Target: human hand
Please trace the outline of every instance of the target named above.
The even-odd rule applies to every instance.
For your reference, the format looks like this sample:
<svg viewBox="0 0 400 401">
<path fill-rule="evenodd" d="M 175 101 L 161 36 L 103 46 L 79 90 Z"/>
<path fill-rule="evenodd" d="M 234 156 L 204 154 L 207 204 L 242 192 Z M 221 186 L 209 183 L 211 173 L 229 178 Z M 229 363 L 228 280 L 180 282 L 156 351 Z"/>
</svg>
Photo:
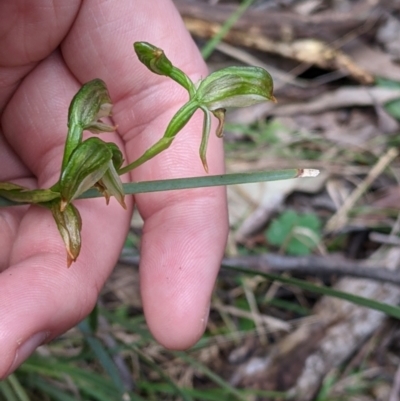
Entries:
<svg viewBox="0 0 400 401">
<path fill-rule="evenodd" d="M 43 0 L 28 3 L 18 0 L 0 4 L 0 105 L 1 115 L 0 148 L 0 181 L 11 181 L 25 186 L 43 188 L 51 186 L 58 179 L 66 133 L 67 114 L 69 102 L 82 84 L 97 77 L 106 81 L 113 103 L 113 123 L 118 124 L 118 134 L 102 134 L 102 139 L 117 142 L 128 161 L 133 161 L 161 137 L 170 119 L 181 105 L 187 101 L 187 92 L 166 78 L 155 76 L 140 64 L 133 53 L 133 41 L 144 40 L 163 48 L 170 59 L 195 81 L 207 75 L 206 68 L 170 0 L 109 1 L 105 2 L 72 0 L 68 2 Z M 76 262 L 67 270 L 65 249 L 50 212 L 35 206 L 0 208 L 0 377 L 6 376 L 22 363 L 38 345 L 59 335 L 83 319 L 91 310 L 104 283 L 116 262 L 129 226 L 133 201 L 127 197 L 128 213 L 113 200 L 108 207 L 102 199 L 76 201 L 83 221 L 81 254 Z M 166 347 L 178 349 L 189 347 L 200 337 L 206 325 L 209 300 L 223 251 L 227 232 L 227 215 L 224 188 L 200 188 L 194 190 L 141 194 L 134 199 L 145 221 L 142 241 L 140 275 L 142 298 L 147 321 L 154 336 Z M 131 173 L 131 180 L 138 181 L 205 174 L 198 156 L 202 114 L 192 119 L 170 148 Z M 207 158 L 211 175 L 223 172 L 222 142 L 211 135 Z"/>
</svg>

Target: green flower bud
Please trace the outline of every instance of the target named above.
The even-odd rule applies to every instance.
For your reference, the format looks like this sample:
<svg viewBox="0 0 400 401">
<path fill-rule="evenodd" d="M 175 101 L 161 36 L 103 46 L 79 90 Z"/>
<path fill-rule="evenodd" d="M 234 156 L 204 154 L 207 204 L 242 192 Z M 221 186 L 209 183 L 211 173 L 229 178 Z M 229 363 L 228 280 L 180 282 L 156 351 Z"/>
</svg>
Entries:
<svg viewBox="0 0 400 401">
<path fill-rule="evenodd" d="M 245 107 L 270 100 L 275 101 L 273 94 L 273 83 L 270 74 L 264 69 L 257 67 L 229 67 L 213 73 L 199 83 L 196 96 L 198 102 L 206 107 L 211 111 L 233 107 Z M 220 113 L 216 117 L 221 117 Z"/>
<path fill-rule="evenodd" d="M 69 107 L 68 120 L 68 126 L 70 127 L 75 124 L 80 126 L 84 130 L 88 130 L 94 133 L 107 132 L 112 132 L 116 128 L 105 124 L 98 120 L 103 117 L 107 117 L 111 115 L 112 105 L 110 97 L 105 83 L 99 79 L 95 79 L 83 85 L 83 86 L 74 97 Z"/>
<path fill-rule="evenodd" d="M 107 143 L 97 138 L 89 138 L 78 146 L 72 154 L 68 163 L 62 174 L 58 187 L 61 195 L 61 210 L 74 199 L 90 188 L 94 186 L 104 195 L 108 204 L 110 196 L 115 196 L 119 203 L 125 208 L 123 185 L 117 172 L 123 162 L 123 157 L 118 147 L 113 143 Z"/>
<path fill-rule="evenodd" d="M 82 86 L 71 102 L 68 114 L 68 133 L 64 151 L 61 171 L 64 171 L 67 164 L 72 153 L 75 149 L 82 141 L 82 135 L 84 130 L 88 130 L 93 133 L 110 132 L 114 131 L 116 127 L 110 126 L 102 122 L 99 118 L 110 116 L 112 107 L 111 100 L 105 83 L 99 79 L 95 79 Z"/>
<path fill-rule="evenodd" d="M 61 211 L 74 199 L 93 186 L 101 179 L 109 168 L 109 163 L 112 159 L 113 153 L 104 141 L 93 137 L 79 144 L 72 154 L 66 167 L 62 173 L 59 185 L 60 192 L 62 200 L 61 205 Z"/>
<path fill-rule="evenodd" d="M 194 84 L 184 72 L 172 65 L 171 61 L 166 56 L 163 50 L 147 42 L 134 42 L 134 49 L 140 61 L 151 71 L 159 75 L 168 76 L 182 86 L 188 91 L 191 98 L 195 95 L 196 90 Z"/>
<path fill-rule="evenodd" d="M 64 209 L 61 211 L 60 202 L 53 202 L 49 205 L 61 236 L 65 245 L 67 253 L 67 266 L 69 267 L 77 258 L 80 252 L 81 246 L 81 231 L 82 223 L 80 215 L 77 209 L 71 204 L 66 205 Z"/>
<path fill-rule="evenodd" d="M 171 62 L 165 55 L 164 51 L 149 43 L 145 42 L 134 42 L 134 48 L 136 53 L 140 61 L 151 71 L 159 75 L 169 76 L 170 73 L 173 67 Z"/>
</svg>

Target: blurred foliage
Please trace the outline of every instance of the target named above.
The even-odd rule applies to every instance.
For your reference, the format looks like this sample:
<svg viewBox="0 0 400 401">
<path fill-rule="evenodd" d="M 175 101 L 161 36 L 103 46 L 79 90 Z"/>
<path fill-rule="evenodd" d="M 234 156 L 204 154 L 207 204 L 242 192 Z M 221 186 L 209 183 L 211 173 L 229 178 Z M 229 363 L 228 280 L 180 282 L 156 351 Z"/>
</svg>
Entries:
<svg viewBox="0 0 400 401">
<path fill-rule="evenodd" d="M 278 217 L 273 220 L 266 231 L 266 238 L 271 245 L 279 246 L 282 251 L 292 255 L 308 255 L 316 248 L 321 238 L 321 220 L 313 213 L 309 213 L 299 214 L 292 210 L 287 210 Z"/>
</svg>

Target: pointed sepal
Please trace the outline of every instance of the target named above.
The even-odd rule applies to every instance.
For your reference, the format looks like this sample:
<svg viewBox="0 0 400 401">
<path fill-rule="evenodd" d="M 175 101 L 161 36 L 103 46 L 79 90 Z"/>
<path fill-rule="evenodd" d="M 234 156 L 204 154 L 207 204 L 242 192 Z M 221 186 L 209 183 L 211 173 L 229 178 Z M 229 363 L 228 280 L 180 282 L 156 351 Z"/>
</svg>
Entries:
<svg viewBox="0 0 400 401">
<path fill-rule="evenodd" d="M 113 143 L 107 143 L 108 147 L 112 153 L 112 159 L 109 163 L 109 167 L 101 179 L 97 182 L 96 187 L 104 196 L 106 200 L 107 205 L 111 196 L 114 196 L 124 209 L 126 209 L 125 199 L 125 195 L 121 179 L 118 172 L 123 162 L 123 157 L 121 152 L 117 146 Z"/>
<path fill-rule="evenodd" d="M 52 189 L 39 189 L 31 190 L 13 183 L 5 182 L 0 182 L 0 196 L 12 201 L 20 203 L 33 203 L 37 204 L 40 203 L 47 202 L 60 197 L 60 193 L 50 190 Z"/>
<path fill-rule="evenodd" d="M 223 136 L 223 132 L 225 120 L 226 109 L 221 108 L 213 111 L 212 112 L 214 116 L 218 119 L 218 126 L 216 131 L 216 135 L 218 138 L 222 138 Z"/>
<path fill-rule="evenodd" d="M 79 255 L 81 247 L 81 235 L 82 221 L 78 209 L 72 204 L 66 205 L 62 211 L 61 209 L 59 201 L 50 203 L 50 207 L 58 229 L 65 245 L 67 253 L 67 266 L 69 267 L 76 260 Z"/>
<path fill-rule="evenodd" d="M 96 184 L 104 175 L 109 168 L 113 156 L 112 152 L 105 142 L 97 138 L 93 137 L 83 142 L 74 150 L 66 167 L 62 173 L 59 184 L 59 188 L 61 196 L 61 210 L 63 210 L 71 201 Z"/>
</svg>

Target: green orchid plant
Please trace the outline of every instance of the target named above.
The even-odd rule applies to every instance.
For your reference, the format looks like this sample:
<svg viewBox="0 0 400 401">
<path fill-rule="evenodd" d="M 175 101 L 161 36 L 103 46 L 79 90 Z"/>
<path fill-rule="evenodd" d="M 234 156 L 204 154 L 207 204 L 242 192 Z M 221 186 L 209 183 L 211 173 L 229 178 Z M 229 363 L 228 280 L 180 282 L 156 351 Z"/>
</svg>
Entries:
<svg viewBox="0 0 400 401">
<path fill-rule="evenodd" d="M 116 127 L 105 124 L 100 119 L 111 115 L 112 103 L 105 83 L 99 79 L 95 79 L 85 84 L 74 97 L 70 105 L 68 115 L 68 130 L 59 180 L 50 188 L 33 190 L 8 182 L 0 183 L 0 196 L 16 204 L 37 204 L 50 210 L 66 247 L 68 267 L 77 259 L 81 248 L 81 234 L 82 221 L 78 210 L 72 202 L 91 188 L 95 188 L 105 197 L 107 204 L 112 195 L 125 208 L 124 189 L 119 176 L 141 165 L 168 148 L 178 133 L 188 122 L 197 109 L 201 109 L 204 114 L 202 137 L 199 153 L 204 169 L 208 172 L 206 153 L 211 124 L 211 114 L 220 121 L 215 135 L 222 138 L 226 107 L 244 107 L 267 101 L 274 101 L 272 78 L 268 72 L 259 67 L 230 67 L 214 72 L 195 85 L 186 74 L 171 63 L 162 50 L 146 42 L 135 42 L 134 48 L 139 60 L 152 72 L 172 79 L 187 90 L 190 99 L 177 112 L 170 121 L 162 138 L 147 150 L 135 161 L 123 167 L 122 153 L 114 143 L 108 143 L 95 136 L 83 141 L 83 131 L 87 130 L 95 134 L 114 131 Z"/>
</svg>

